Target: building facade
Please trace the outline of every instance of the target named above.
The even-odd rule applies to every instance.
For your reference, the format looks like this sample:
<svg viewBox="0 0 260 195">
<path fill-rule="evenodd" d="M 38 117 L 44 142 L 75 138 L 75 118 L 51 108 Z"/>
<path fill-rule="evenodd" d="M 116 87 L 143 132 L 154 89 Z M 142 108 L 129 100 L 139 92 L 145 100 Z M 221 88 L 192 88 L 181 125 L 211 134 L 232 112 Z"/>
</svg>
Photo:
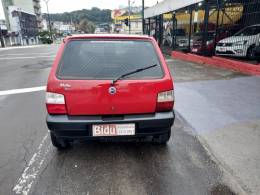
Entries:
<svg viewBox="0 0 260 195">
<path fill-rule="evenodd" d="M 56 21 L 52 22 L 52 28 L 54 31 L 55 32 L 59 34 L 65 34 L 63 33 L 67 34 L 67 33 L 71 34 L 75 32 L 75 26 L 73 24 L 61 22 L 59 21 Z"/>
<path fill-rule="evenodd" d="M 10 31 L 8 32 L 5 20 L 0 20 L 0 26 L 2 33 L 2 37 L 1 37 L 4 44 L 4 46 L 9 46 L 20 45 L 21 43 L 21 41 L 18 35 L 18 33 L 10 33 Z"/>
<path fill-rule="evenodd" d="M 36 15 L 37 25 L 38 28 L 40 32 L 41 31 L 43 27 L 42 22 L 42 15 L 41 11 L 40 0 L 33 0 L 33 9 L 35 10 L 33 10 Z"/>
<path fill-rule="evenodd" d="M 190 52 L 197 55 L 210 56 L 214 55 L 223 57 L 247 59 L 250 62 L 260 58 L 259 51 L 260 45 L 260 0 L 189 0 L 183 1 L 165 0 L 149 8 L 145 9 L 144 13 L 145 19 L 145 28 L 146 34 L 154 36 L 160 45 L 179 52 Z"/>
<path fill-rule="evenodd" d="M 37 44 L 38 42 L 38 33 L 37 20 L 37 16 L 28 12 L 23 11 L 21 8 L 14 6 L 9 6 L 8 8 L 9 12 L 8 16 L 9 20 L 10 30 L 7 36 L 10 36 L 15 38 L 15 42 L 10 43 L 10 45 L 28 45 Z"/>
<path fill-rule="evenodd" d="M 15 6 L 19 8 L 21 8 L 21 10 L 27 13 L 34 14 L 35 14 L 37 22 L 36 24 L 39 31 L 42 29 L 42 16 L 41 11 L 40 0 L 2 0 L 3 10 L 4 10 L 6 22 L 8 30 L 12 29 L 11 28 L 9 18 L 9 13 L 10 11 L 8 10 L 9 6 Z"/>
<path fill-rule="evenodd" d="M 131 34 L 142 34 L 142 18 L 141 13 L 142 7 L 131 7 L 130 10 L 131 10 L 129 15 L 129 8 L 127 7 L 119 9 L 117 9 L 112 11 L 111 16 L 111 17 L 113 21 L 112 29 L 114 32 L 126 34 L 130 33 Z M 130 27 L 130 32 L 129 29 L 129 25 Z M 127 22 L 125 21 L 128 20 Z"/>
</svg>

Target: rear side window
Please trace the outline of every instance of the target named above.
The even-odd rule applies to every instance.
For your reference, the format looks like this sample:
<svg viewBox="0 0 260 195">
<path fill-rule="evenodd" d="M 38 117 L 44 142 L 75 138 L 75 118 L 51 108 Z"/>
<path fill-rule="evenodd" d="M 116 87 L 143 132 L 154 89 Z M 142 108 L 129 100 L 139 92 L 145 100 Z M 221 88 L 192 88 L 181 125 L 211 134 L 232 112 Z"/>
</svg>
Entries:
<svg viewBox="0 0 260 195">
<path fill-rule="evenodd" d="M 61 79 L 81 79 L 85 80 L 92 79 L 113 79 L 121 75 L 140 68 L 158 64 L 158 66 L 125 77 L 124 79 L 138 79 L 163 78 L 163 72 L 155 50 L 153 45 L 150 41 L 128 40 L 72 40 L 67 44 L 57 72 L 57 77 Z"/>
</svg>

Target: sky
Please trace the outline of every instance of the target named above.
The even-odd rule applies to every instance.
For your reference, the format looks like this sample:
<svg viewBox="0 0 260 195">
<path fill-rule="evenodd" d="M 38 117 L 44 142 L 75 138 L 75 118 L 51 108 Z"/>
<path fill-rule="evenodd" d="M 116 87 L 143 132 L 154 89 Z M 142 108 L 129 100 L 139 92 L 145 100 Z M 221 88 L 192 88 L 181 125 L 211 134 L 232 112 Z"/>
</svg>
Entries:
<svg viewBox="0 0 260 195">
<path fill-rule="evenodd" d="M 123 6 L 127 6 L 128 4 L 128 0 L 65 0 L 49 0 L 49 9 L 50 13 L 59 13 L 72 11 L 77 10 L 86 9 L 90 9 L 93 7 L 97 7 L 103 9 L 115 9 L 122 5 Z M 145 6 L 150 6 L 154 5 L 158 2 L 163 1 L 161 0 L 145 0 Z M 44 13 L 48 12 L 46 10 L 46 5 L 44 1 L 45 0 L 41 0 L 42 12 Z M 142 0 L 131 0 L 133 6 L 137 5 L 135 6 L 141 5 Z M 4 16 L 2 8 L 1 0 L 0 1 L 0 19 L 4 19 Z"/>
</svg>

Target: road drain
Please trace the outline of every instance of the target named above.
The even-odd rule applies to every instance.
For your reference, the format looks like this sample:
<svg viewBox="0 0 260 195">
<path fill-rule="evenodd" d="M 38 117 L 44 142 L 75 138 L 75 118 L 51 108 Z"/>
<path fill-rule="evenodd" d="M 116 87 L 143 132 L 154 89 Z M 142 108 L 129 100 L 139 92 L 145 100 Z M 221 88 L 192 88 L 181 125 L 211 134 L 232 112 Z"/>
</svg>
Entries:
<svg viewBox="0 0 260 195">
<path fill-rule="evenodd" d="M 228 187 L 224 185 L 220 184 L 219 184 L 213 188 L 210 193 L 212 195 L 236 195 L 236 193 L 235 193 Z"/>
</svg>

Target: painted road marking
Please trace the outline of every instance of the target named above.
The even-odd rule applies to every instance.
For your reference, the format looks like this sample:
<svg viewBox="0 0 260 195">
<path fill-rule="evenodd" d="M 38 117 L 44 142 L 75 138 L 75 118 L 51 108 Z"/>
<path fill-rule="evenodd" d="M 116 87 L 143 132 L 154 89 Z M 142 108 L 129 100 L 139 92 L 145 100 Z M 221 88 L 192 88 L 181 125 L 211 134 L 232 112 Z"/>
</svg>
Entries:
<svg viewBox="0 0 260 195">
<path fill-rule="evenodd" d="M 26 57 L 14 57 L 0 58 L 0 60 L 10 60 L 25 59 L 30 59 L 45 58 L 53 58 L 56 56 L 54 55 L 50 56 L 40 56 Z"/>
<path fill-rule="evenodd" d="M 17 183 L 16 184 L 13 188 L 13 192 L 16 194 L 28 195 L 33 186 L 33 185 L 38 178 L 38 176 L 42 167 L 51 147 L 51 146 L 48 142 L 48 134 L 46 134 L 38 147 L 36 152 L 33 155 L 25 169 L 24 169 L 22 174 L 19 178 Z M 0 91 L 0 96 L 15 94 L 26 93 L 39 91 L 46 90 L 46 86 L 41 86 L 39 87 L 27 88 L 8 90 L 4 91 Z"/>
<path fill-rule="evenodd" d="M 0 96 L 7 95 L 17 94 L 26 93 L 39 91 L 43 91 L 46 90 L 46 86 L 42 86 L 38 87 L 26 88 L 19 89 L 15 89 L 3 91 L 0 91 Z"/>
<path fill-rule="evenodd" d="M 10 47 L 0 48 L 0 52 L 3 51 L 7 50 L 20 49 L 26 49 L 33 48 L 44 47 L 48 47 L 45 45 L 32 45 L 30 46 L 24 46 Z"/>
<path fill-rule="evenodd" d="M 5 56 L 16 56 L 31 55 L 47 55 L 52 54 L 50 55 L 55 55 L 55 53 L 28 53 L 30 54 L 26 53 L 16 53 L 12 54 L 0 54 L 0 57 Z"/>
<path fill-rule="evenodd" d="M 36 152 L 34 153 L 27 166 L 24 170 L 20 178 L 19 178 L 17 183 L 13 188 L 14 193 L 18 194 L 27 195 L 29 194 L 31 189 L 32 189 L 33 185 L 38 177 L 39 174 L 43 164 L 51 147 L 51 146 L 48 142 L 48 134 L 46 134 L 43 139 L 41 143 L 38 147 Z"/>
</svg>

